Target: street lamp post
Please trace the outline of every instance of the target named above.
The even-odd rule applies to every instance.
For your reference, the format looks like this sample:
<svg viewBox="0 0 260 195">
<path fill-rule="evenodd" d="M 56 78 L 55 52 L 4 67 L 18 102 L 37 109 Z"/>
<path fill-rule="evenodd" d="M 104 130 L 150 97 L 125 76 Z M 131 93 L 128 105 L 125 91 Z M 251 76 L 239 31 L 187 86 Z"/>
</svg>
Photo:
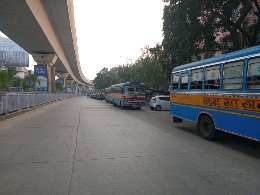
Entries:
<svg viewBox="0 0 260 195">
<path fill-rule="evenodd" d="M 132 64 L 132 59 L 121 56 L 119 57 L 124 58 L 131 61 L 131 66 Z M 132 80 L 132 66 L 131 68 L 131 82 Z"/>
</svg>

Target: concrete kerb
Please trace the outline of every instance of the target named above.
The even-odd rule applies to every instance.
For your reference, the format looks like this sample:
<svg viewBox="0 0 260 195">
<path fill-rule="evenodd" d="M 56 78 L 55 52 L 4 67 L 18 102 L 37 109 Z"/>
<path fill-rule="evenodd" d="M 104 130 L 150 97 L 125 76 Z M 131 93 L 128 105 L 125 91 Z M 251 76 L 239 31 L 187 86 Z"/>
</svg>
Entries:
<svg viewBox="0 0 260 195">
<path fill-rule="evenodd" d="M 67 100 L 65 99 L 57 99 L 59 100 L 54 100 L 49 102 L 43 103 L 39 105 L 36 105 L 32 107 L 29 107 L 19 110 L 9 113 L 2 115 L 0 115 L 0 121 L 3 121 L 11 118 L 25 113 L 28 112 L 32 111 L 36 109 L 44 106 L 55 102 L 60 101 Z M 69 99 L 68 97 L 67 99 Z"/>
</svg>

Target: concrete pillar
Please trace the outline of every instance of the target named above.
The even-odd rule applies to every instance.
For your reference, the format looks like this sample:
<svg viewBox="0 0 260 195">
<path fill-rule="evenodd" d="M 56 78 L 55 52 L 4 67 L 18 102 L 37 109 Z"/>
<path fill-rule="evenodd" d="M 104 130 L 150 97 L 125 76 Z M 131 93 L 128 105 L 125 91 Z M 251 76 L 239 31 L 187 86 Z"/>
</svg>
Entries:
<svg viewBox="0 0 260 195">
<path fill-rule="evenodd" d="M 47 66 L 48 76 L 48 87 L 49 85 L 48 90 L 48 92 L 49 94 L 54 93 L 56 92 L 55 77 L 55 67 L 50 65 Z"/>
<path fill-rule="evenodd" d="M 47 89 L 48 93 L 54 93 L 55 91 L 55 69 L 54 65 L 58 57 L 57 56 L 55 53 L 32 53 L 32 56 L 37 64 L 37 65 L 34 66 L 41 65 L 46 65 L 47 67 L 47 84 L 48 82 Z M 37 76 L 38 73 L 34 71 L 34 74 Z M 35 69 L 37 69 L 36 67 Z"/>
</svg>

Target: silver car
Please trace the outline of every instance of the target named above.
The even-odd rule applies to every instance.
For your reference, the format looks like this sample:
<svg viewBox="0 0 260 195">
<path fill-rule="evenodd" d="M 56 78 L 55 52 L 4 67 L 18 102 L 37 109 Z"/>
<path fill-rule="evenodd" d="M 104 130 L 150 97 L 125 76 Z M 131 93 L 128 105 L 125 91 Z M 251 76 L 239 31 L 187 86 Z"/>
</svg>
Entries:
<svg viewBox="0 0 260 195">
<path fill-rule="evenodd" d="M 170 110 L 170 99 L 169 95 L 160 95 L 153 97 L 150 101 L 149 106 L 151 110 Z"/>
</svg>

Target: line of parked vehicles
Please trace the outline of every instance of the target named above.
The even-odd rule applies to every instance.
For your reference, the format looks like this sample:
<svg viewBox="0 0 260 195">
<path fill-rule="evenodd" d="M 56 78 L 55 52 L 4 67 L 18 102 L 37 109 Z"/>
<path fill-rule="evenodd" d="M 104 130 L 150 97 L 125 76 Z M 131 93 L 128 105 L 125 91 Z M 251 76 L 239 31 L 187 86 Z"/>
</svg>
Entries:
<svg viewBox="0 0 260 195">
<path fill-rule="evenodd" d="M 260 46 L 256 46 L 214 57 L 182 65 L 174 68 L 171 73 L 170 96 L 160 95 L 151 98 L 149 105 L 150 109 L 155 110 L 169 110 L 172 115 L 174 123 L 180 123 L 184 120 L 188 120 L 197 123 L 198 130 L 204 139 L 208 140 L 212 140 L 216 139 L 221 131 L 233 134 L 257 141 L 260 141 L 260 133 L 259 129 L 260 123 L 260 64 Z M 141 83 L 128 82 L 116 85 L 109 88 L 105 89 L 104 94 L 106 101 L 110 102 L 123 108 L 128 106 L 133 108 L 140 109 L 144 102 L 146 97 L 145 84 Z"/>
<path fill-rule="evenodd" d="M 141 109 L 141 107 L 146 105 L 146 94 L 145 87 L 146 87 L 144 83 L 130 82 L 126 82 L 124 83 L 116 84 L 102 90 L 95 90 L 88 94 L 91 98 L 99 100 L 104 100 L 107 102 L 125 109 L 127 107 L 137 109 Z M 170 96 L 168 95 L 155 95 L 150 99 L 149 106 L 151 110 L 159 111 L 160 110 L 170 110 Z"/>
</svg>

